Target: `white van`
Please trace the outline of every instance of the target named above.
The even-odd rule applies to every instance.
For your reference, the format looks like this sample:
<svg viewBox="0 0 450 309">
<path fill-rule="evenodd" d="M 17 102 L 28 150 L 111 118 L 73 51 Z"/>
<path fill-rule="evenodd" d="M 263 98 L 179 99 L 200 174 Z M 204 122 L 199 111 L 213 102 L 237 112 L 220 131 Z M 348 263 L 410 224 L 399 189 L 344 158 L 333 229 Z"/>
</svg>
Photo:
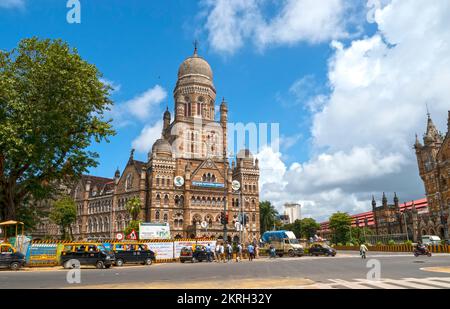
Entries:
<svg viewBox="0 0 450 309">
<path fill-rule="evenodd" d="M 439 245 L 441 244 L 441 240 L 439 236 L 433 235 L 423 235 L 422 238 L 422 243 L 425 245 Z"/>
</svg>

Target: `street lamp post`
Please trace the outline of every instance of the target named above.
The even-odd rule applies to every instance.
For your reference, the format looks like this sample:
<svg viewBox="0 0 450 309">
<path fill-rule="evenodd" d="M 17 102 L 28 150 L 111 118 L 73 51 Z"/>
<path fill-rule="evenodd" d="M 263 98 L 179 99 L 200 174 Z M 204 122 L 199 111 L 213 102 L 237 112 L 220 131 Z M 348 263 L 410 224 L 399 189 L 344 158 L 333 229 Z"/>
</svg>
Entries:
<svg viewBox="0 0 450 309">
<path fill-rule="evenodd" d="M 403 217 L 404 221 L 406 236 L 407 236 L 407 240 L 409 243 L 409 235 L 407 227 L 406 215 L 405 212 L 402 212 Z"/>
<path fill-rule="evenodd" d="M 437 192 L 436 194 L 439 202 L 439 206 L 440 220 L 442 227 L 443 225 L 444 233 L 444 238 L 447 239 L 448 239 L 448 228 L 447 223 L 445 219 L 444 211 L 443 209 L 441 196 L 440 192 Z M 440 189 L 440 185 L 439 183 L 439 187 Z"/>
</svg>

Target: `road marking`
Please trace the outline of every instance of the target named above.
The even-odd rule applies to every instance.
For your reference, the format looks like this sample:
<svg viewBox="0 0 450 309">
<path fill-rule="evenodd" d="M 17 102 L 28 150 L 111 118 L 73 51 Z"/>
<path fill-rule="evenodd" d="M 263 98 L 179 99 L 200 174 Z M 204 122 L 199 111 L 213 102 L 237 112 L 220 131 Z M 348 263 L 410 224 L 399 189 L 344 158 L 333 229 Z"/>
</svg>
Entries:
<svg viewBox="0 0 450 309">
<path fill-rule="evenodd" d="M 338 289 L 341 287 L 352 289 L 372 289 L 376 288 L 385 289 L 403 289 L 407 288 L 420 289 L 439 289 L 450 288 L 450 277 L 432 277 L 428 278 L 413 278 L 391 279 L 383 279 L 378 281 L 363 279 L 355 279 L 352 281 L 348 281 L 340 279 L 329 279 L 330 283 L 317 283 L 312 286 L 313 288 L 324 289 Z"/>
</svg>

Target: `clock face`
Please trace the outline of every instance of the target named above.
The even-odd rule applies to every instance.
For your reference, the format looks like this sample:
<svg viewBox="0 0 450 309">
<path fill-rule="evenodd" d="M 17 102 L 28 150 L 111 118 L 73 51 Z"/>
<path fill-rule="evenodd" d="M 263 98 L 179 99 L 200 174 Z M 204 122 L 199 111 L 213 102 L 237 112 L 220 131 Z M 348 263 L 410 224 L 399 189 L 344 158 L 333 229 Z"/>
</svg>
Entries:
<svg viewBox="0 0 450 309">
<path fill-rule="evenodd" d="M 181 176 L 176 176 L 174 179 L 174 185 L 178 187 L 180 187 L 184 185 L 184 178 Z"/>
<path fill-rule="evenodd" d="M 240 189 L 240 185 L 239 181 L 235 180 L 232 182 L 232 188 L 234 191 L 238 191 Z"/>
</svg>

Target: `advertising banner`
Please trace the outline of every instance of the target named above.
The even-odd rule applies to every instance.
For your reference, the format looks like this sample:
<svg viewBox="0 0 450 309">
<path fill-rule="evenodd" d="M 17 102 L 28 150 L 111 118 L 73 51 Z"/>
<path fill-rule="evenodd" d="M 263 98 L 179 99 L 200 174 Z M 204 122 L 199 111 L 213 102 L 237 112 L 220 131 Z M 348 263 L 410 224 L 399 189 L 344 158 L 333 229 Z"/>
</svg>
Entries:
<svg viewBox="0 0 450 309">
<path fill-rule="evenodd" d="M 140 223 L 139 230 L 139 238 L 140 240 L 161 239 L 169 239 L 171 238 L 170 231 L 170 227 L 168 223 Z"/>
<path fill-rule="evenodd" d="M 172 259 L 174 258 L 173 249 L 173 242 L 151 242 L 146 244 L 149 248 L 151 250 L 156 254 L 156 260 L 167 259 Z"/>
</svg>

